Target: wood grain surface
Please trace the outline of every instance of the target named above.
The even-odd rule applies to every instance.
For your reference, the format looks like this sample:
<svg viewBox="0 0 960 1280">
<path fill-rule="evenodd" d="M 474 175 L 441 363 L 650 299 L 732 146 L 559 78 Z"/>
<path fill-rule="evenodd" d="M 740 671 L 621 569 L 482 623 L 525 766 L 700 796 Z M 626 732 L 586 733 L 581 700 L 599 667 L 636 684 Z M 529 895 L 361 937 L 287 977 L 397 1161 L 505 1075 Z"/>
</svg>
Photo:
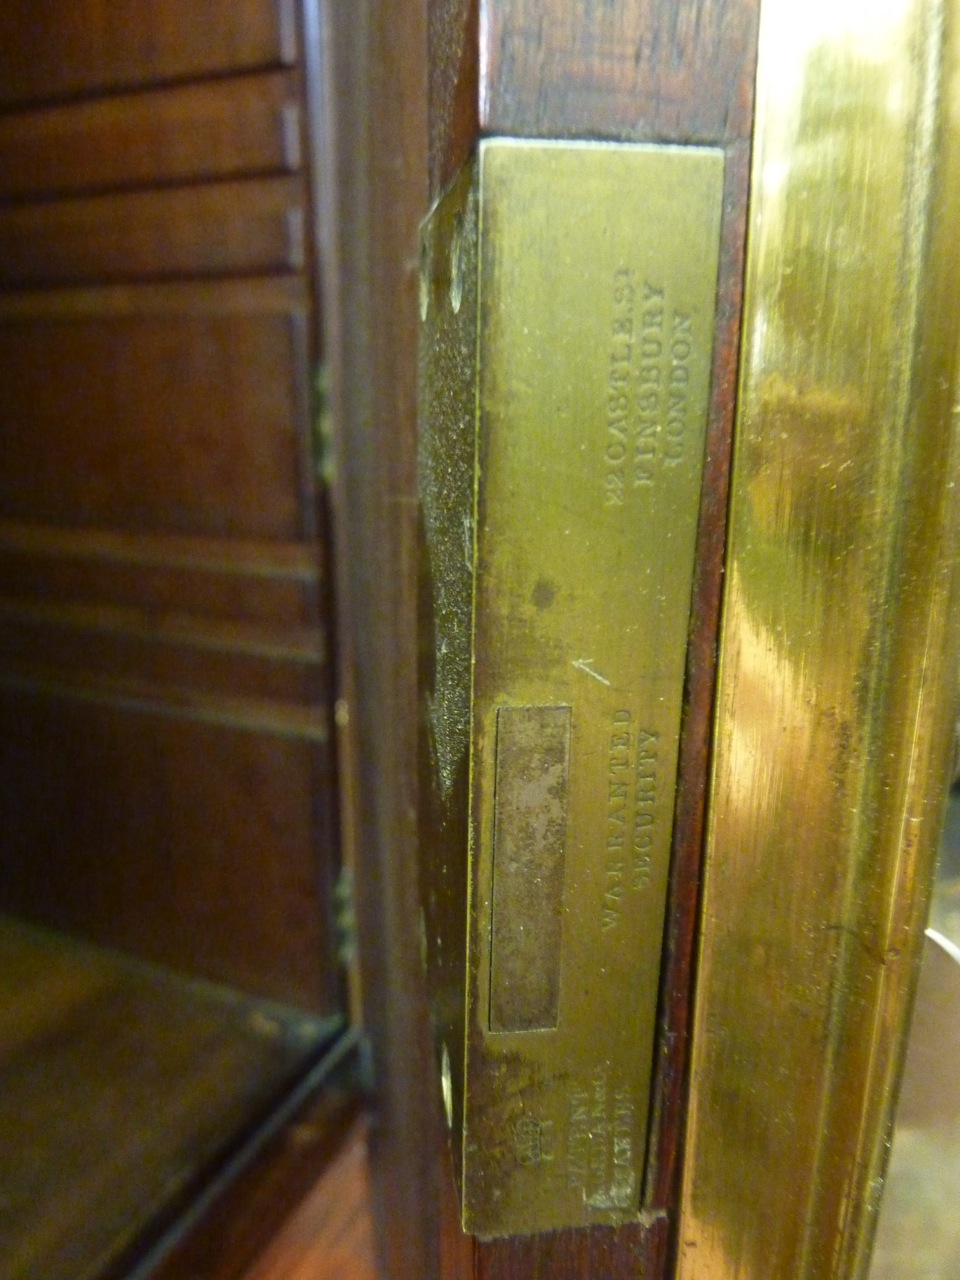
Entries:
<svg viewBox="0 0 960 1280">
<path fill-rule="evenodd" d="M 294 539 L 303 537 L 305 520 L 297 378 L 303 378 L 294 320 L 289 316 L 219 314 L 203 317 L 126 316 L 0 321 L 0 374 L 5 390 L 0 439 L 5 464 L 0 475 L 0 514 L 15 519 L 136 531 Z"/>
<path fill-rule="evenodd" d="M 161 534 L 135 534 L 66 528 L 28 522 L 0 521 L 0 577 L 4 590 L 22 601 L 87 601 L 109 607 L 141 607 L 160 619 L 171 612 L 255 624 L 288 623 L 297 628 L 317 617 L 316 599 L 324 581 L 320 559 L 309 543 Z"/>
<path fill-rule="evenodd" d="M 367 1148 L 366 1126 L 358 1125 L 329 1169 L 312 1192 L 296 1210 L 253 1266 L 243 1275 L 243 1280 L 377 1280 L 379 1270 L 376 1259 Z"/>
<path fill-rule="evenodd" d="M 319 348 L 297 0 L 134 0 L 119 7 L 99 0 L 8 0 L 0 6 L 0 429 L 0 755 L 0 904 L 148 956 L 322 1012 L 342 1008 L 345 985 L 336 953 L 330 898 L 337 873 L 336 787 L 330 741 L 333 691 L 322 509 L 312 448 L 313 377 Z"/>
<path fill-rule="evenodd" d="M 150 1274 L 152 1280 L 338 1280 L 376 1280 L 380 1273 L 375 1257 L 372 1202 L 367 1154 L 369 1118 L 364 1112 L 355 1059 L 347 1062 L 322 1084 L 244 1170 L 223 1189 L 204 1217 L 178 1239 Z"/>
<path fill-rule="evenodd" d="M 431 182 L 434 195 L 443 188 L 467 157 L 478 133 L 491 135 L 594 138 L 726 144 L 747 139 L 751 130 L 758 4 L 755 0 L 740 4 L 732 0 L 638 0 L 634 3 L 600 4 L 588 0 L 487 0 L 480 23 L 475 0 L 430 0 Z"/>
<path fill-rule="evenodd" d="M 124 93 L 0 115 L 0 198 L 13 200 L 107 191 L 163 183 L 258 175 L 300 169 L 302 157 L 300 105 L 295 73 L 283 70 L 166 87 L 150 92 Z"/>
<path fill-rule="evenodd" d="M 0 1275 L 6 1280 L 68 1280 L 100 1274 L 253 1123 L 259 1120 L 321 1045 L 329 1031 L 320 1020 L 133 962 L 125 957 L 0 917 Z"/>
<path fill-rule="evenodd" d="M 303 268 L 306 254 L 302 183 L 296 176 L 285 176 L 181 185 L 0 207 L 0 286 L 15 288 L 39 286 L 294 272 Z"/>
<path fill-rule="evenodd" d="M 369 1140 L 378 1236 L 386 1273 L 392 1279 L 438 1280 L 439 1086 L 432 1052 L 417 940 L 416 753 L 416 380 L 418 225 L 428 200 L 426 112 L 426 6 L 424 0 L 395 5 L 376 0 L 320 6 L 313 0 L 315 30 L 324 16 L 322 66 L 314 67 L 314 85 L 324 110 L 324 155 L 318 170 L 327 175 L 320 206 L 327 291 L 324 299 L 336 439 L 333 495 L 340 664 L 341 774 L 357 858 L 357 890 L 365 1024 L 371 1037 L 377 1083 L 377 1117 Z"/>
<path fill-rule="evenodd" d="M 270 725 L 230 726 L 170 713 L 158 698 L 152 707 L 54 696 L 49 691 L 0 687 L 0 811 L 5 851 L 0 867 L 0 900 L 9 908 L 54 925 L 80 930 L 103 942 L 303 1007 L 331 1011 L 340 1000 L 340 977 L 325 958 L 333 948 L 328 917 L 316 908 L 318 890 L 329 892 L 332 868 L 318 867 L 316 853 L 326 815 L 315 801 L 324 780 L 321 746 L 269 731 Z"/>
<path fill-rule="evenodd" d="M 0 106 L 16 106 L 236 71 L 279 66 L 293 62 L 297 54 L 295 7 L 291 0 L 140 0 L 128 0 L 122 7 L 105 0 L 79 0 L 67 6 L 62 0 L 6 0 L 0 9 Z"/>
</svg>

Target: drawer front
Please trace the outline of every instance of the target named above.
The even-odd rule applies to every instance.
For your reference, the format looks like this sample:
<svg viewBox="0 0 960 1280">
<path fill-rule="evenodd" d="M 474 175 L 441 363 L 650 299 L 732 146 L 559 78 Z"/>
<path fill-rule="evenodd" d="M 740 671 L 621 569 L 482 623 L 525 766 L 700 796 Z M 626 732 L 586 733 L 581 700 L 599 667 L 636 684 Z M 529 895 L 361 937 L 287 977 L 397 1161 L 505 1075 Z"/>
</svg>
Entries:
<svg viewBox="0 0 960 1280">
<path fill-rule="evenodd" d="M 122 5 L 109 0 L 6 0 L 0 8 L 0 106 L 13 106 L 125 88 L 144 87 L 179 79 L 290 64 L 297 56 L 296 26 L 293 0 L 163 0 L 126 0 Z"/>
<path fill-rule="evenodd" d="M 301 116 L 294 77 L 291 72 L 278 71 L 107 97 L 0 115 L 0 199 L 21 199 L 231 177 L 261 175 L 301 168 Z"/>
</svg>

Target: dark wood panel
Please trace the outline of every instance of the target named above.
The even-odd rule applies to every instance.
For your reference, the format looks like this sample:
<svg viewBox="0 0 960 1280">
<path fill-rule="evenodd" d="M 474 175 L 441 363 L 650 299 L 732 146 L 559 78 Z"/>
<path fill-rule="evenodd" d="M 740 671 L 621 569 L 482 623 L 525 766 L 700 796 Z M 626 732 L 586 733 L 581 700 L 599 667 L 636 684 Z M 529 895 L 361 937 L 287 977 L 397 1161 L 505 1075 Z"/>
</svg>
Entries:
<svg viewBox="0 0 960 1280">
<path fill-rule="evenodd" d="M 56 667 L 32 662 L 23 662 L 0 668 L 0 685 L 13 691 L 26 692 L 45 698 L 64 699 L 98 707 L 111 707 L 123 711 L 322 744 L 330 740 L 329 714 L 326 704 L 292 703 L 205 691 L 147 680 L 138 675 L 124 677 L 102 671 L 92 671 L 76 665 Z"/>
<path fill-rule="evenodd" d="M 341 1231 L 314 1230 L 313 1221 L 304 1232 L 297 1231 L 302 1213 L 323 1200 L 334 1214 L 347 1204 L 362 1218 L 366 1248 L 372 1250 L 372 1218 L 367 1172 L 355 1159 L 358 1147 L 365 1162 L 369 1117 L 361 1113 L 364 1102 L 356 1063 L 353 1059 L 326 1081 L 241 1175 L 224 1192 L 196 1226 L 161 1260 L 151 1280 L 250 1280 L 250 1268 L 260 1261 L 279 1232 L 296 1231 L 302 1242 L 302 1256 L 275 1271 L 274 1280 L 289 1280 L 301 1268 L 320 1263 L 320 1257 L 343 1262 L 336 1257 Z M 339 1280 L 376 1280 L 381 1276 L 371 1256 L 369 1273 L 331 1272 Z"/>
<path fill-rule="evenodd" d="M 480 132 L 479 65 L 479 0 L 427 0 L 428 16 L 428 38 L 430 185 L 432 197 L 436 197 L 450 181 L 468 157 Z"/>
<path fill-rule="evenodd" d="M 140 611 L 87 605 L 35 604 L 0 597 L 0 669 L 31 663 L 118 680 L 133 678 L 186 691 L 312 705 L 319 701 L 326 685 L 322 638 L 318 631 L 278 633 L 174 615 L 149 617 Z"/>
<path fill-rule="evenodd" d="M 314 1013 L 335 1013 L 346 1004 L 330 918 L 337 859 L 334 772 L 328 740 L 332 688 L 318 623 L 324 599 L 308 421 L 313 304 L 306 282 L 298 71 L 262 70 L 295 63 L 295 0 L 76 0 L 0 2 L 0 283 L 0 382 L 0 820 L 0 909 L 8 908 Z M 167 1046 L 204 1079 L 204 1096 L 171 1077 L 130 1007 L 120 1004 L 105 1022 L 81 1014 L 68 1033 L 106 1063 L 114 1052 L 147 1072 L 133 1107 L 82 1085 L 76 1060 L 31 1065 L 31 1078 L 69 1076 L 49 1127 L 56 1142 L 82 1152 L 88 1169 L 61 1201 L 44 1186 L 32 1197 L 73 1266 L 101 1207 L 123 1222 L 123 1245 L 151 1207 L 151 1177 L 187 1202 L 211 1114 L 226 1109 L 248 1085 L 242 1054 L 220 1053 L 212 1032 L 199 1047 L 167 1008 Z M 184 1123 L 173 1137 L 173 1172 L 150 1144 L 127 1143 L 118 1122 L 134 1119 L 153 1141 L 169 1113 Z M 268 1008 L 243 1004 L 238 1038 L 260 1038 L 275 1056 L 283 1038 Z M 39 1253 L 24 1274 L 60 1275 Z M 74 1111 L 85 1124 L 76 1143 L 69 1122 Z M 42 1151 L 45 1174 L 58 1166 L 50 1149 Z M 180 1116 L 186 1093 L 198 1106 Z"/>
<path fill-rule="evenodd" d="M 127 960 L 123 957 L 0 917 L 0 1183 L 4 1190 L 0 1216 L 0 1273 L 8 1280 L 29 1276 L 57 1280 L 99 1275 L 174 1197 L 188 1189 L 264 1112 L 321 1047 L 330 1030 L 325 1022 Z"/>
<path fill-rule="evenodd" d="M 328 917 L 332 868 L 329 756 L 323 743 L 46 696 L 33 691 L 1 688 L 0 707 L 0 905 L 5 910 L 76 931 L 147 958 L 234 984 L 250 992 L 322 1012 L 335 1012 L 341 998 Z"/>
<path fill-rule="evenodd" d="M 654 1280 L 664 1274 L 668 1221 L 663 1218 L 646 1227 L 630 1226 L 618 1229 L 599 1228 L 588 1231 L 565 1231 L 500 1241 L 485 1245 L 477 1245 L 473 1269 L 462 1276 L 464 1280 L 527 1280 L 582 1280 L 586 1277 L 601 1277 L 605 1280 Z"/>
<path fill-rule="evenodd" d="M 245 1275 L 242 1280 L 286 1280 L 298 1275 L 314 1280 L 379 1280 L 380 1273 L 376 1265 L 366 1142 L 363 1133 L 357 1133 L 318 1186 Z"/>
<path fill-rule="evenodd" d="M 9 551 L 0 544 L 0 592 L 23 599 L 49 602 L 83 600 L 99 602 L 109 607 L 137 607 L 161 613 L 180 611 L 213 619 L 303 626 L 318 617 L 318 587 L 288 579 L 223 572 L 218 573 L 138 563 L 106 563 L 74 557 L 53 558 Z"/>
<path fill-rule="evenodd" d="M 176 609 L 165 611 L 93 603 L 81 599 L 40 602 L 0 594 L 0 618 L 13 625 L 59 628 L 80 633 L 126 636 L 140 641 L 191 647 L 207 651 L 311 665 L 325 661 L 325 636 L 321 627 L 274 627 L 211 619 Z"/>
<path fill-rule="evenodd" d="M 0 208 L 0 286 L 15 287 L 93 283 L 295 271 L 303 268 L 305 256 L 302 184 L 295 176 L 214 183 L 114 194 Z"/>
<path fill-rule="evenodd" d="M 157 315 L 175 316 L 275 315 L 280 314 L 307 315 L 310 299 L 301 276 L 263 277 L 130 285 L 105 285 L 90 287 L 54 288 L 0 292 L 0 323 L 27 320 L 55 320 Z"/>
<path fill-rule="evenodd" d="M 294 540 L 310 533 L 312 477 L 306 475 L 302 336 L 295 316 L 212 315 L 206 316 L 141 316 L 57 321 L 52 318 L 0 323 L 0 379 L 5 391 L 0 416 L 0 516 L 25 521 L 113 527 L 118 530 Z"/>
<path fill-rule="evenodd" d="M 65 529 L 52 526 L 0 521 L 0 595 L 38 602 L 92 602 L 102 606 L 145 609 L 150 618 L 172 613 L 255 624 L 284 624 L 292 628 L 318 624 L 321 614 L 324 547 L 317 543 L 251 542 L 237 539 L 189 538 L 166 535 L 132 535 L 94 529 Z"/>
<path fill-rule="evenodd" d="M 687 0 L 681 4 L 653 0 L 599 5 L 591 0 L 492 0 L 485 5 L 479 50 L 476 5 L 469 0 L 438 0 L 433 25 L 438 44 L 431 87 L 432 174 L 435 191 L 445 184 L 468 155 L 479 127 L 480 133 L 553 137 L 589 137 L 688 142 L 731 142 L 747 137 L 751 128 L 758 4 L 723 0 Z M 477 49 L 478 68 L 471 69 L 469 59 Z"/>
<path fill-rule="evenodd" d="M 0 521 L 0 554 L 83 560 L 115 566 L 123 565 L 182 571 L 186 573 L 234 575 L 269 581 L 288 581 L 315 585 L 320 579 L 319 547 L 311 542 L 281 542 L 193 537 L 164 534 L 137 535 L 102 529 L 62 529 L 58 527 L 28 522 Z"/>
<path fill-rule="evenodd" d="M 435 1280 L 439 1273 L 439 1086 L 429 1030 L 418 950 L 416 810 L 416 369 L 418 224 L 428 205 L 426 113 L 426 4 L 421 0 L 396 5 L 379 0 L 324 5 L 307 3 L 308 31 L 323 17 L 328 130 L 323 162 L 324 300 L 335 424 L 341 432 L 334 490 L 342 691 L 350 711 L 343 732 L 344 786 L 353 803 L 345 821 L 355 833 L 365 1024 L 372 1038 L 378 1088 L 378 1122 L 370 1140 L 381 1254 L 390 1280 Z M 320 89 L 319 67 L 310 68 L 314 94 Z"/>
<path fill-rule="evenodd" d="M 300 110 L 294 77 L 290 72 L 267 72 L 0 115 L 0 199 L 15 199 L 264 174 L 301 168 Z"/>
<path fill-rule="evenodd" d="M 0 105 L 10 105 L 251 68 L 268 67 L 292 62 L 296 56 L 295 12 L 292 0 L 163 0 L 126 0 L 120 5 L 108 0 L 5 0 L 0 7 Z"/>
</svg>

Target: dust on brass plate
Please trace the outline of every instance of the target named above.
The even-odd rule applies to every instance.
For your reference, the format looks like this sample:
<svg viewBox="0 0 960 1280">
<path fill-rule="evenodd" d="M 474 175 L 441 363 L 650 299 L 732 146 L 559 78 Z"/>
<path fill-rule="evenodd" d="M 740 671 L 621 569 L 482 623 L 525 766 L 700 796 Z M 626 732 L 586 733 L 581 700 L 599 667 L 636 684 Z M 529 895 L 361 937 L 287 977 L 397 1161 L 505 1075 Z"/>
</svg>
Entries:
<svg viewBox="0 0 960 1280">
<path fill-rule="evenodd" d="M 484 143 L 424 224 L 421 266 L 420 483 L 420 821 L 423 852 L 422 935 L 465 1227 L 483 1237 L 637 1219 L 641 1203 L 682 691 L 710 377 L 723 175 L 723 154 L 712 149 L 498 140 Z"/>
</svg>

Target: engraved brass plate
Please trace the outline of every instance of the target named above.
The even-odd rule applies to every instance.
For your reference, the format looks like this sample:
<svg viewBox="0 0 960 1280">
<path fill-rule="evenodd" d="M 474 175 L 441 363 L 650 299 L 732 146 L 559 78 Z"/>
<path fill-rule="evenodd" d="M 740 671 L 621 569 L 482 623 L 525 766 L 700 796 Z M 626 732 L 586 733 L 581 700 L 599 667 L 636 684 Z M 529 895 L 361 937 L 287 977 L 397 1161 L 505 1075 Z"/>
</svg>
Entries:
<svg viewBox="0 0 960 1280">
<path fill-rule="evenodd" d="M 424 224 L 421 269 L 421 799 L 423 944 L 466 1229 L 487 1236 L 638 1219 L 641 1201 L 685 657 L 710 374 L 723 177 L 723 154 L 709 148 L 487 141 Z"/>
</svg>

